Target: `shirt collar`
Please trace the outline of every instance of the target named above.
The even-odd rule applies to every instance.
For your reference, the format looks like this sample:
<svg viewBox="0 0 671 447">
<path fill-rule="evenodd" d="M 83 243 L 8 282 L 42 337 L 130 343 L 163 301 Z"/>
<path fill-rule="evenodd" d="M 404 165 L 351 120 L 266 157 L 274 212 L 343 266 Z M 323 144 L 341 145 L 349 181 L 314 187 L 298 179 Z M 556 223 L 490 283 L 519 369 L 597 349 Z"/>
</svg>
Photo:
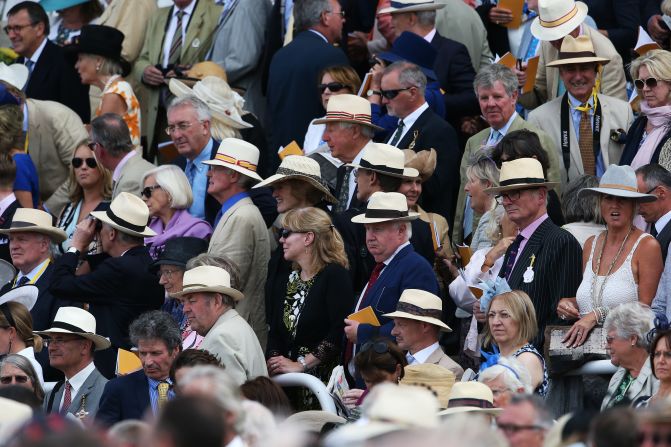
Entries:
<svg viewBox="0 0 671 447">
<path fill-rule="evenodd" d="M 428 34 L 423 37 L 427 42 L 431 43 L 435 36 L 437 32 L 436 28 L 434 27 Z"/>
<path fill-rule="evenodd" d="M 157 389 L 158 385 L 162 382 L 166 382 L 172 386 L 172 382 L 170 378 L 168 376 L 166 379 L 162 380 L 158 380 L 151 378 L 147 376 L 147 379 L 149 384 L 152 389 Z"/>
<path fill-rule="evenodd" d="M 28 279 L 32 281 L 33 277 L 44 267 L 46 263 L 50 262 L 50 259 L 47 258 L 39 264 L 32 270 L 30 272 L 26 273 L 21 272 L 18 277 L 20 280 L 20 277 L 24 276 L 28 277 Z"/>
<path fill-rule="evenodd" d="M 191 15 L 196 5 L 196 1 L 194 0 L 186 7 L 181 10 L 185 13 L 187 17 Z M 173 9 L 173 17 L 176 17 L 177 13 L 180 9 L 175 7 Z"/>
<path fill-rule="evenodd" d="M 123 168 L 125 165 L 130 159 L 131 158 L 136 155 L 136 153 L 134 149 L 133 149 L 123 157 L 119 163 L 114 170 L 113 175 L 113 181 L 118 181 L 121 175 Z"/>
<path fill-rule="evenodd" d="M 503 136 L 504 136 L 508 133 L 509 129 L 513 122 L 517 117 L 518 115 L 516 111 L 515 110 L 505 125 L 500 129 L 498 129 L 498 132 Z M 490 127 L 490 136 L 495 129 L 492 127 Z"/>
<path fill-rule="evenodd" d="M 87 366 L 78 372 L 71 378 L 66 378 L 70 384 L 72 388 L 72 397 L 74 397 L 81 388 L 88 377 L 94 370 L 96 368 L 92 360 Z"/>
<path fill-rule="evenodd" d="M 671 211 L 669 211 L 658 219 L 655 223 L 654 225 L 658 233 L 660 233 L 664 228 L 671 220 Z"/>
<path fill-rule="evenodd" d="M 413 125 L 419 117 L 425 110 L 429 108 L 428 102 L 425 102 L 414 111 L 402 119 L 405 128 L 408 129 Z"/>
<path fill-rule="evenodd" d="M 527 241 L 531 237 L 538 227 L 548 218 L 548 214 L 545 213 L 530 224 L 519 232 Z"/>
<path fill-rule="evenodd" d="M 583 103 L 574 97 L 571 93 L 567 91 L 567 94 L 571 105 L 573 109 L 582 106 Z M 587 102 L 592 108 L 594 104 L 594 98 L 591 94 Z"/>
<path fill-rule="evenodd" d="M 435 350 L 439 348 L 439 344 L 436 340 L 436 342 L 418 351 L 413 354 L 411 354 L 419 364 L 427 363 L 426 362 L 428 358 Z"/>
<path fill-rule="evenodd" d="M 199 171 L 201 167 L 205 167 L 207 166 L 201 162 L 210 160 L 211 150 L 214 143 L 211 137 L 208 142 L 198 155 L 192 160 L 187 160 L 187 163 L 191 163 L 195 164 Z"/>
<path fill-rule="evenodd" d="M 47 43 L 47 38 L 46 35 L 43 41 L 37 49 L 28 59 L 35 63 L 37 63 L 37 62 Z"/>
<path fill-rule="evenodd" d="M 6 197 L 4 199 L 0 200 L 0 216 L 4 213 L 7 208 L 16 200 L 15 194 L 11 193 Z"/>
</svg>

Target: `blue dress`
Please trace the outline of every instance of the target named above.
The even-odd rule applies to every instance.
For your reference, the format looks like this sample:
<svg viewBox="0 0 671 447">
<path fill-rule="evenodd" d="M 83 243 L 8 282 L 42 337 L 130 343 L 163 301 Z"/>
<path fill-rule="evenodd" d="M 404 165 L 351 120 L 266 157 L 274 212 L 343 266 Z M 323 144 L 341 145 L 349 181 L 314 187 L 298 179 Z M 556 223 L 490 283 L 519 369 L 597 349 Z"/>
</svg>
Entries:
<svg viewBox="0 0 671 447">
<path fill-rule="evenodd" d="M 31 192 L 33 204 L 33 208 L 37 208 L 39 204 L 39 183 L 37 171 L 29 155 L 25 153 L 17 153 L 12 156 L 16 166 L 16 178 L 13 186 L 14 191 L 27 191 Z"/>
</svg>

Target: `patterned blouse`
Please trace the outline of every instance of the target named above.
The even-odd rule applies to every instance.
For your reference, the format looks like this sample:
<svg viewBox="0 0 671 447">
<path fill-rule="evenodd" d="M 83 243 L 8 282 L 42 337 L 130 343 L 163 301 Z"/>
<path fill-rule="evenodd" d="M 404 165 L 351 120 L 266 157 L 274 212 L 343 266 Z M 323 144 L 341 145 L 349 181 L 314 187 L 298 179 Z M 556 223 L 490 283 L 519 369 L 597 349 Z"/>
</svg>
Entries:
<svg viewBox="0 0 671 447">
<path fill-rule="evenodd" d="M 530 352 L 536 355 L 541 361 L 543 368 L 543 380 L 539 386 L 534 390 L 534 393 L 542 397 L 546 397 L 547 393 L 549 389 L 549 381 L 547 369 L 544 358 L 543 357 L 534 346 L 530 344 L 526 344 L 516 351 L 513 355 L 513 357 L 517 357 L 523 353 Z"/>
<path fill-rule="evenodd" d="M 129 129 L 132 143 L 135 147 L 139 147 L 140 143 L 140 125 L 141 119 L 139 103 L 130 84 L 124 80 L 121 76 L 115 75 L 110 78 L 106 84 L 102 92 L 103 97 L 108 94 L 118 94 L 123 100 L 127 107 L 127 111 L 122 117 L 126 123 Z M 100 116 L 102 113 L 101 109 L 102 105 L 102 100 L 96 111 L 96 116 Z"/>
</svg>

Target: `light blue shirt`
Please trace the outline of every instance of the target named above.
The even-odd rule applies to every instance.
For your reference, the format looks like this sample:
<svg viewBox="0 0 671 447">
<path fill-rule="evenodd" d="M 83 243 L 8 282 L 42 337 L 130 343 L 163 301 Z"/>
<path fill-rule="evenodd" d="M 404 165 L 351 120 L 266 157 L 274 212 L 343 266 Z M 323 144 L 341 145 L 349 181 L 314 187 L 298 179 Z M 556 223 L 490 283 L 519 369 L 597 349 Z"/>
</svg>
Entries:
<svg viewBox="0 0 671 447">
<path fill-rule="evenodd" d="M 185 173 L 191 184 L 193 193 L 193 202 L 188 212 L 193 216 L 201 219 L 205 219 L 205 199 L 207 192 L 207 179 L 208 165 L 201 162 L 209 160 L 214 140 L 210 139 L 208 143 L 197 157 L 193 160 L 188 160 L 185 169 Z M 190 173 L 193 169 L 193 174 Z"/>
<path fill-rule="evenodd" d="M 575 109 L 583 104 L 569 93 L 567 94 L 571 106 L 570 109 L 572 122 L 577 142 L 580 139 L 579 134 L 580 123 L 583 112 Z M 598 153 L 596 161 L 596 176 L 600 178 L 605 173 L 605 167 L 601 153 Z M 590 106 L 588 113 L 591 118 L 591 124 L 593 130 L 594 103 L 594 99 L 592 95 L 587 102 Z"/>
<path fill-rule="evenodd" d="M 149 388 L 150 402 L 153 413 L 157 415 L 158 409 L 158 390 L 157 388 L 161 381 L 155 380 L 149 377 L 147 377 Z M 168 400 L 171 400 L 175 398 L 175 393 L 172 386 L 168 389 Z M 168 377 L 165 381 L 172 385 L 171 381 Z"/>
</svg>

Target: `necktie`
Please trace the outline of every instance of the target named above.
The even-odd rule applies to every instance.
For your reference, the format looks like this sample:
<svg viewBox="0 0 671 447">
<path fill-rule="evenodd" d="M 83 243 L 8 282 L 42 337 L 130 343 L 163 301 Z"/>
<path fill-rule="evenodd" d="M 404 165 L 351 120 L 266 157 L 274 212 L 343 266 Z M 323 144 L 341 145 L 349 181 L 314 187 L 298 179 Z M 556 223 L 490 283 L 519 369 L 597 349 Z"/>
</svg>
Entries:
<svg viewBox="0 0 671 447">
<path fill-rule="evenodd" d="M 500 131 L 493 129 L 492 128 L 491 135 L 489 145 L 490 146 L 495 146 L 501 139 L 503 135 Z"/>
<path fill-rule="evenodd" d="M 27 276 L 23 276 L 17 281 L 16 286 L 17 287 L 22 286 L 28 283 L 30 280 Z"/>
<path fill-rule="evenodd" d="M 186 175 L 190 185 L 193 187 L 196 171 L 196 167 L 194 162 L 190 161 L 187 162 L 186 171 Z"/>
<path fill-rule="evenodd" d="M 507 279 L 509 279 L 513 269 L 517 257 L 521 242 L 525 239 L 521 234 L 518 234 L 514 241 L 508 249 L 507 254 L 507 259 L 504 266 L 499 275 L 500 277 L 504 277 Z"/>
<path fill-rule="evenodd" d="M 170 386 L 168 382 L 162 381 L 157 385 L 158 397 L 158 408 L 161 409 L 168 401 L 168 394 L 169 386 Z"/>
<path fill-rule="evenodd" d="M 25 62 L 25 66 L 27 67 L 29 71 L 28 80 L 24 85 L 22 90 L 25 92 L 28 85 L 28 81 L 29 81 L 32 74 L 35 63 L 32 60 L 28 59 Z"/>
<path fill-rule="evenodd" d="M 579 147 L 583 164 L 584 174 L 591 175 L 595 175 L 595 160 L 593 148 L 593 136 L 591 123 L 591 119 L 587 111 L 582 111 L 579 126 Z"/>
<path fill-rule="evenodd" d="M 61 413 L 67 413 L 72 401 L 72 387 L 69 381 L 65 381 L 64 395 L 63 404 L 61 408 Z"/>
<path fill-rule="evenodd" d="M 417 362 L 415 357 L 413 356 L 408 352 L 406 354 L 406 359 L 408 363 L 408 365 L 412 365 L 413 363 Z"/>
<path fill-rule="evenodd" d="M 341 167 L 344 171 L 341 187 L 338 196 L 338 202 L 335 206 L 335 212 L 337 213 L 342 212 L 348 209 L 349 201 L 349 181 L 351 173 L 352 173 L 353 167 L 349 166 L 343 166 Z"/>
<path fill-rule="evenodd" d="M 389 143 L 391 146 L 395 146 L 398 144 L 402 134 L 403 134 L 404 124 L 403 120 L 399 120 L 398 126 Z"/>
<path fill-rule="evenodd" d="M 183 25 L 182 20 L 185 13 L 181 10 L 176 12 L 177 19 L 177 23 L 174 35 L 172 41 L 169 53 L 169 64 L 175 64 L 179 63 L 180 58 L 181 54 L 182 41 Z"/>
<path fill-rule="evenodd" d="M 658 232 L 656 228 L 656 225 L 654 223 L 651 225 L 651 229 L 650 233 L 652 236 L 656 238 L 658 234 Z"/>
</svg>

